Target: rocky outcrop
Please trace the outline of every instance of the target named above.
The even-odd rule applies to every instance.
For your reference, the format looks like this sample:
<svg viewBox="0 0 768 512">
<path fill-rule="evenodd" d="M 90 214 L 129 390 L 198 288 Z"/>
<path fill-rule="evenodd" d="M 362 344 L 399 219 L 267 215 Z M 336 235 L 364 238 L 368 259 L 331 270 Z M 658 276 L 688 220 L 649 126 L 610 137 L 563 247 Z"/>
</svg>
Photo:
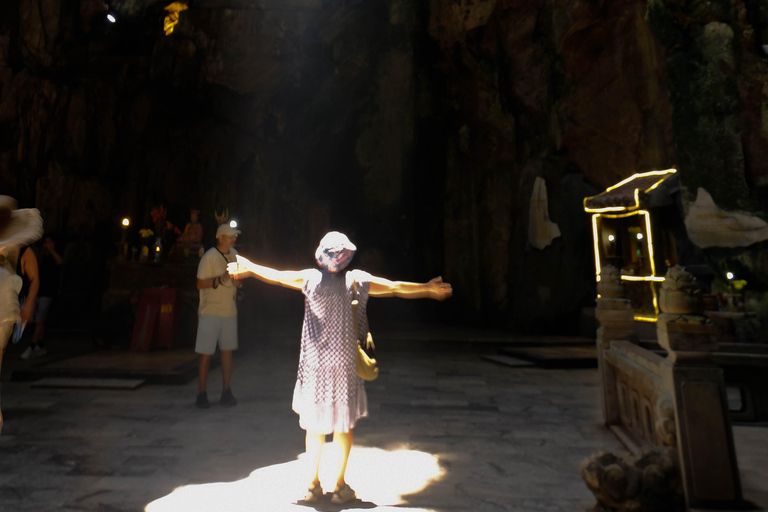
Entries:
<svg viewBox="0 0 768 512">
<path fill-rule="evenodd" d="M 729 212 L 721 209 L 715 204 L 711 195 L 701 187 L 696 194 L 696 200 L 690 204 L 685 218 L 686 228 L 689 238 L 698 246 L 703 248 L 720 247 L 747 247 L 768 239 L 768 223 L 755 215 L 739 212 Z"/>
<path fill-rule="evenodd" d="M 540 328 L 555 310 L 566 315 L 573 327 L 579 307 L 591 302 L 586 293 L 594 293 L 594 270 L 589 245 L 589 225 L 580 200 L 597 188 L 604 188 L 637 171 L 673 166 L 670 104 L 667 100 L 663 56 L 644 19 L 646 3 L 631 1 L 601 3 L 504 0 L 495 2 L 431 2 L 428 29 L 444 56 L 432 77 L 433 95 L 445 94 L 439 105 L 453 124 L 445 128 L 447 214 L 445 220 L 447 267 L 457 289 L 473 290 L 472 312 L 496 312 L 512 325 Z M 558 225 L 562 235 L 541 253 L 528 244 L 529 203 L 536 178 L 546 180 L 552 222 Z M 475 253 L 461 249 L 476 246 Z"/>
<path fill-rule="evenodd" d="M 557 148 L 568 151 L 570 160 L 582 170 L 591 182 L 603 188 L 613 184 L 636 172 L 673 167 L 671 111 L 666 88 L 666 75 L 663 54 L 644 19 L 646 1 L 625 0 L 610 2 L 569 2 L 569 8 L 555 14 L 555 43 L 562 60 L 564 91 L 556 106 Z"/>
<path fill-rule="evenodd" d="M 754 158 L 768 150 L 768 139 L 763 129 L 759 128 L 765 119 L 764 105 L 768 104 L 768 91 L 764 86 L 768 65 L 755 38 L 755 27 L 751 25 L 749 18 L 757 19 L 760 15 L 758 2 L 720 1 L 705 3 L 694 1 L 680 2 L 654 0 L 649 2 L 648 21 L 659 41 L 664 46 L 670 96 L 674 113 L 673 122 L 677 161 L 682 183 L 692 196 L 700 188 L 712 191 L 715 202 L 726 209 L 741 209 L 754 208 L 754 202 L 768 169 Z M 748 180 L 746 153 L 751 157 L 750 165 L 752 176 Z M 755 190 L 750 190 L 749 180 L 754 183 Z"/>
</svg>

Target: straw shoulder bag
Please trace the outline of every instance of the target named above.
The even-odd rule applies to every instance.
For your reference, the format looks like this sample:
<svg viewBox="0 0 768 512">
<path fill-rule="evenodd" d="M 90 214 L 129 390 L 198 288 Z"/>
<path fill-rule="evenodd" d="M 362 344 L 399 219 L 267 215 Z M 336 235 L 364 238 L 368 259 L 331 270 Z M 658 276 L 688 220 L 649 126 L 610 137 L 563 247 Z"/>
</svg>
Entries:
<svg viewBox="0 0 768 512">
<path fill-rule="evenodd" d="M 354 280 L 352 283 L 353 297 L 352 304 L 354 328 L 355 337 L 357 341 L 356 366 L 356 372 L 358 376 L 367 381 L 372 381 L 376 379 L 379 371 L 376 356 L 374 343 L 370 332 L 368 332 L 365 342 L 360 340 L 358 322 L 358 299 L 357 284 Z"/>
</svg>

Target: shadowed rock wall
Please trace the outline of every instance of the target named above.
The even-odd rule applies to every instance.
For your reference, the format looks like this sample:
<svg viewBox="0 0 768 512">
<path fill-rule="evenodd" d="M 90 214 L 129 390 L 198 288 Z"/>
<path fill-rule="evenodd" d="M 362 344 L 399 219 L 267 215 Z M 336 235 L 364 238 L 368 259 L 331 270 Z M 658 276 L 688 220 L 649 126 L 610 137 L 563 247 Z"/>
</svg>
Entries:
<svg viewBox="0 0 768 512">
<path fill-rule="evenodd" d="M 444 125 L 446 207 L 444 218 L 446 238 L 446 269 L 459 289 L 470 290 L 468 300 L 472 311 L 492 313 L 512 324 L 540 329 L 558 329 L 550 321 L 558 317 L 559 327 L 574 328 L 580 307 L 592 304 L 595 291 L 589 219 L 583 211 L 581 199 L 637 171 L 673 166 L 670 108 L 666 93 L 663 56 L 644 20 L 646 3 L 637 1 L 593 2 L 501 1 L 455 2 L 434 0 L 427 11 L 431 62 L 418 65 L 416 69 L 432 68 L 428 97 L 432 109 L 417 108 L 427 116 L 435 112 L 450 121 Z M 547 187 L 550 219 L 558 225 L 562 235 L 543 251 L 527 243 L 529 203 L 536 176 L 544 178 Z"/>
<path fill-rule="evenodd" d="M 667 81 L 668 54 L 680 47 L 657 38 L 646 20 L 647 1 L 487 0 L 366 0 L 199 0 L 190 4 L 172 35 L 162 35 L 165 1 L 117 0 L 109 3 L 119 22 L 109 25 L 99 0 L 13 0 L 0 5 L 0 190 L 41 209 L 48 228 L 84 249 L 96 247 L 99 261 L 110 258 L 119 218 L 130 215 L 136 228 L 150 226 L 149 210 L 162 202 L 169 210 L 169 219 L 183 228 L 189 207 L 200 208 L 208 245 L 213 244 L 213 211 L 227 207 L 244 229 L 241 252 L 282 268 L 311 266 L 314 246 L 327 229 L 345 230 L 360 249 L 356 265 L 388 277 L 420 281 L 439 274 L 454 284 L 455 298 L 438 309 L 454 319 L 537 331 L 574 332 L 581 307 L 592 305 L 595 292 L 589 222 L 581 199 L 635 172 L 681 164 L 696 169 L 697 149 L 685 149 L 688 160 L 674 157 L 688 133 L 682 128 L 674 81 Z M 746 158 L 732 158 L 725 173 L 754 177 L 738 194 L 758 201 L 765 171 L 760 156 L 766 150 L 764 61 L 756 42 L 765 31 L 765 14 L 758 2 L 743 2 L 728 19 L 741 56 L 736 60 L 728 122 L 732 145 L 742 141 Z M 542 251 L 528 244 L 528 211 L 535 178 L 546 181 L 550 217 L 562 234 Z M 438 310 L 424 304 L 408 307 L 422 314 Z M 683 47 L 695 52 L 699 41 L 690 37 Z"/>
</svg>

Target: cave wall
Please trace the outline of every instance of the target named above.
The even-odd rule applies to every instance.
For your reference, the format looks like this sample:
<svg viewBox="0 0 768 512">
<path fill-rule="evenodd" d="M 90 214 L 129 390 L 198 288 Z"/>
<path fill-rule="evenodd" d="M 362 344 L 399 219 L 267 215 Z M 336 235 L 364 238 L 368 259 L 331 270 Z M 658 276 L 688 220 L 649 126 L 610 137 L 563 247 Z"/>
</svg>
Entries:
<svg viewBox="0 0 768 512">
<path fill-rule="evenodd" d="M 119 22 L 107 23 L 103 3 L 97 0 L 11 0 L 0 5 L 0 190 L 41 209 L 48 230 L 62 235 L 75 255 L 103 266 L 113 255 L 120 217 L 134 218 L 133 230 L 150 225 L 149 210 L 160 203 L 168 207 L 170 220 L 183 228 L 189 208 L 200 208 L 208 246 L 215 228 L 213 211 L 226 207 L 242 226 L 241 252 L 282 268 L 309 267 L 316 242 L 328 228 L 346 231 L 360 249 L 355 264 L 386 277 L 415 280 L 441 275 L 455 286 L 455 298 L 439 309 L 450 319 L 539 332 L 575 332 L 581 307 L 591 306 L 595 292 L 589 221 L 580 201 L 634 172 L 680 165 L 684 183 L 715 182 L 732 175 L 739 206 L 759 211 L 767 172 L 764 165 L 768 138 L 765 62 L 760 41 L 765 41 L 766 14 L 760 2 L 723 2 L 718 23 L 727 23 L 733 35 L 725 49 L 735 55 L 730 70 L 699 57 L 700 68 L 714 69 L 727 101 L 721 108 L 714 97 L 686 96 L 674 56 L 676 52 L 703 54 L 706 46 L 675 7 L 681 2 L 541 0 L 196 0 L 169 37 L 162 34 L 165 1 L 115 0 L 108 3 Z M 545 179 L 551 218 L 562 234 L 542 251 L 528 244 L 528 211 L 535 178 Z M 728 142 L 715 146 L 698 131 L 726 132 Z M 88 287 L 74 283 L 84 295 L 104 286 L 96 280 Z M 698 115 L 709 128 L 689 123 Z M 660 28 L 686 36 L 665 37 Z"/>
<path fill-rule="evenodd" d="M 650 0 L 647 16 L 648 23 L 664 51 L 668 74 L 667 81 L 672 110 L 673 142 L 686 205 L 695 200 L 700 188 L 706 190 L 720 207 L 758 217 L 764 221 L 768 210 L 768 26 L 768 4 L 752 0 L 675 2 L 663 0 Z M 705 260 L 714 273 L 713 291 L 729 293 L 730 284 L 725 276 L 729 272 L 748 285 L 743 291 L 747 309 L 757 313 L 759 336 L 745 335 L 745 339 L 768 340 L 768 242 L 763 241 L 742 247 L 711 247 L 702 252 Z M 730 232 L 738 232 L 736 227 L 729 227 Z"/>
<path fill-rule="evenodd" d="M 595 293 L 589 217 L 584 213 L 581 200 L 637 171 L 673 167 L 671 111 L 666 91 L 664 57 L 645 20 L 645 2 L 630 0 L 609 2 L 523 1 L 430 2 L 428 31 L 437 44 L 438 82 L 443 89 L 428 96 L 451 122 L 445 136 L 446 182 L 446 268 L 461 289 L 471 290 L 471 311 L 483 312 L 523 328 L 573 330 L 581 307 L 591 305 Z M 550 219 L 558 225 L 562 235 L 544 250 L 534 249 L 527 241 L 529 203 L 535 177 L 543 177 L 548 190 Z"/>
</svg>

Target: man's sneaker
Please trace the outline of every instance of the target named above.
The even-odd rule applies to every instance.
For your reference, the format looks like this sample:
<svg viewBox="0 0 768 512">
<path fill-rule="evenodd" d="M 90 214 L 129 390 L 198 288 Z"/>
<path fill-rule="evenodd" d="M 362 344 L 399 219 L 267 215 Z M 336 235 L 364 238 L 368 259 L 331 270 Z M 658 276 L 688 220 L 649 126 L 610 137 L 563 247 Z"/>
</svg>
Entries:
<svg viewBox="0 0 768 512">
<path fill-rule="evenodd" d="M 237 404 L 237 399 L 232 395 L 231 389 L 228 389 L 223 392 L 221 396 L 220 403 L 225 406 L 233 406 Z"/>
<path fill-rule="evenodd" d="M 48 351 L 44 348 L 39 346 L 39 344 L 33 344 L 28 347 L 24 351 L 21 356 L 21 359 L 26 360 L 31 358 L 45 355 Z"/>
<path fill-rule="evenodd" d="M 196 403 L 195 403 L 198 408 L 204 409 L 208 409 L 210 406 L 207 396 L 207 393 L 203 391 L 199 393 L 196 399 Z"/>
<path fill-rule="evenodd" d="M 21 360 L 26 360 L 33 356 L 33 348 L 32 346 L 28 346 L 21 355 Z"/>
</svg>

